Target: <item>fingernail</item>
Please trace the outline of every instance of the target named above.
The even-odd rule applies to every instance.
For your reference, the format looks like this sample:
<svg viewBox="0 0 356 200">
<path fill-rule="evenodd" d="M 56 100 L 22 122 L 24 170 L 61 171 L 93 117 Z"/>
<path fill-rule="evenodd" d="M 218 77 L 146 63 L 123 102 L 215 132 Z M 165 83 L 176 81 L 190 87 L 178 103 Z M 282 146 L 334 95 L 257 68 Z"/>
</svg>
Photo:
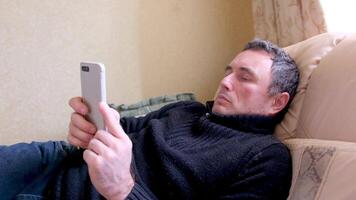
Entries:
<svg viewBox="0 0 356 200">
<path fill-rule="evenodd" d="M 108 105 L 104 102 L 100 102 L 100 104 L 106 108 L 107 106 Z"/>
<path fill-rule="evenodd" d="M 81 108 L 80 111 L 81 114 L 85 115 L 86 114 L 86 110 L 83 108 Z"/>
</svg>

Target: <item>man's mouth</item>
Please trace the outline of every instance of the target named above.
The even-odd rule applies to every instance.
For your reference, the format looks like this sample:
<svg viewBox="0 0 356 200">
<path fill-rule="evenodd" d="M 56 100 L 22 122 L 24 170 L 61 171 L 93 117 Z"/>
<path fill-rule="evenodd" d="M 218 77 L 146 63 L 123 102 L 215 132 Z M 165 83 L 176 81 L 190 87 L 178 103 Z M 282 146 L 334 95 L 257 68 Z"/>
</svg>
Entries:
<svg viewBox="0 0 356 200">
<path fill-rule="evenodd" d="M 225 103 L 223 102 L 227 103 L 231 103 L 229 99 L 227 98 L 229 97 L 225 97 L 227 96 L 223 94 L 219 94 L 217 97 L 216 101 L 218 101 L 222 103 Z"/>
</svg>

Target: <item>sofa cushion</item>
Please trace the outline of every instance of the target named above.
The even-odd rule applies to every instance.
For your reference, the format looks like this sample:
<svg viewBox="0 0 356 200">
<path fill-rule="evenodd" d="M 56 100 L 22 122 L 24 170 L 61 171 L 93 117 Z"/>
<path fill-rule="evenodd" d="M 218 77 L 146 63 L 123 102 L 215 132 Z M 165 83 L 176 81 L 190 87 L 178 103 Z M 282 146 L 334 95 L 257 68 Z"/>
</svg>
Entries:
<svg viewBox="0 0 356 200">
<path fill-rule="evenodd" d="M 332 199 L 345 200 L 354 199 L 356 195 L 356 187 L 354 184 L 356 164 L 356 143 L 325 140 L 311 139 L 288 139 L 284 141 L 291 151 L 293 162 L 293 176 L 291 190 L 290 188 L 289 200 L 325 199 Z"/>
<path fill-rule="evenodd" d="M 109 104 L 109 106 L 113 108 L 119 112 L 121 117 L 138 117 L 143 116 L 149 113 L 150 112 L 157 110 L 166 105 L 180 101 L 195 101 L 195 95 L 192 93 L 177 93 L 179 94 L 169 95 L 164 95 L 156 97 L 154 97 L 144 100 L 142 100 L 133 104 L 128 105 L 122 104 L 121 105 Z"/>
<path fill-rule="evenodd" d="M 300 114 L 296 137 L 302 137 L 322 139 L 337 140 L 356 142 L 356 55 L 356 33 L 349 36 L 340 43 L 327 55 L 323 58 L 318 68 L 314 70 L 313 74 L 309 82 L 309 86 L 304 98 L 303 108 Z"/>
<path fill-rule="evenodd" d="M 326 55 L 338 44 L 346 37 L 346 34 L 338 33 L 324 33 L 285 48 L 285 49 L 289 54 L 296 62 L 298 66 L 300 73 L 300 82 L 298 87 L 296 96 L 292 102 L 288 111 L 285 116 L 284 120 L 277 126 L 275 132 L 276 136 L 283 140 L 283 139 L 291 137 L 296 134 L 297 123 L 301 110 L 304 98 L 305 92 L 308 86 L 308 82 L 314 69 L 317 67 L 321 59 Z"/>
</svg>

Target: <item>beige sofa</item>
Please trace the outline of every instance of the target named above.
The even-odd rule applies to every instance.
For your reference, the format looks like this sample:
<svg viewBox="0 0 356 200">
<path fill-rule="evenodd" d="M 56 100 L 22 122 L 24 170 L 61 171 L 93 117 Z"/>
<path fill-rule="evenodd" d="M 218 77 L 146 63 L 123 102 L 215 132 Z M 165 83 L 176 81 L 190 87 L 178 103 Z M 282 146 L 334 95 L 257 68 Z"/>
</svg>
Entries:
<svg viewBox="0 0 356 200">
<path fill-rule="evenodd" d="M 326 33 L 285 48 L 296 61 L 299 66 L 301 74 L 301 81 L 298 89 L 298 93 L 282 123 L 276 127 L 276 135 L 283 140 L 291 150 L 293 161 L 293 179 L 289 199 L 294 200 L 324 199 L 331 200 L 345 200 L 356 199 L 356 73 L 356 34 Z"/>
<path fill-rule="evenodd" d="M 276 127 L 276 136 L 283 140 L 291 150 L 293 161 L 293 177 L 289 200 L 312 200 L 316 199 L 339 200 L 345 200 L 356 199 L 356 73 L 356 34 L 337 34 L 325 33 L 285 48 L 296 61 L 301 71 L 301 81 L 298 89 L 298 93 L 282 123 Z"/>
</svg>

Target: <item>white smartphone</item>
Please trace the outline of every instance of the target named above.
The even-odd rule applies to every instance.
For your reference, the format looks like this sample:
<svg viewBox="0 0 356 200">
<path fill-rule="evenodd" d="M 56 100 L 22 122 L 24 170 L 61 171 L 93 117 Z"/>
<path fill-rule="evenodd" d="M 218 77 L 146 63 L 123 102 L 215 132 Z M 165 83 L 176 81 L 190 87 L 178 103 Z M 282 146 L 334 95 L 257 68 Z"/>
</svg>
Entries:
<svg viewBox="0 0 356 200">
<path fill-rule="evenodd" d="M 102 117 L 99 110 L 99 102 L 106 102 L 106 95 L 105 72 L 105 67 L 102 63 L 84 62 L 80 62 L 81 78 L 81 85 L 82 95 L 84 102 L 88 105 L 89 109 L 89 113 L 86 117 L 89 121 L 93 123 L 97 128 L 97 130 L 105 130 L 105 125 Z"/>
</svg>

